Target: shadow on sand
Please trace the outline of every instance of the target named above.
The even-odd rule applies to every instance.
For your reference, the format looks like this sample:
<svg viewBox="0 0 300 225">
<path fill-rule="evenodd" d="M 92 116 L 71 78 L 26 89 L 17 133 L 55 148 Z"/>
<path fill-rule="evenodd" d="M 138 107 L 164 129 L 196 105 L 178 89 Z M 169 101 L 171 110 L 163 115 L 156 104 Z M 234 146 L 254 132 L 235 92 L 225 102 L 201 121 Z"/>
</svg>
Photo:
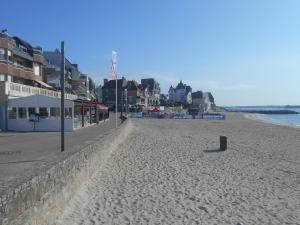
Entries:
<svg viewBox="0 0 300 225">
<path fill-rule="evenodd" d="M 207 150 L 203 150 L 204 153 L 213 153 L 222 152 L 226 152 L 224 150 L 218 149 L 211 149 Z"/>
</svg>

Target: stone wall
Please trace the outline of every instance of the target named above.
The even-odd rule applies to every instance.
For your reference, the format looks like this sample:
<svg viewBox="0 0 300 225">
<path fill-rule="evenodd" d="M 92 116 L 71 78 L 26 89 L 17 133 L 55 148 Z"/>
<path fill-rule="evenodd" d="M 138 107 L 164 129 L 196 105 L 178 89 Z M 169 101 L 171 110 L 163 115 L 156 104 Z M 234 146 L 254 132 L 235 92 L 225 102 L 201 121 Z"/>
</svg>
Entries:
<svg viewBox="0 0 300 225">
<path fill-rule="evenodd" d="M 62 212 L 66 204 L 72 197 L 75 191 L 79 188 L 81 184 L 91 177 L 94 172 L 102 165 L 111 154 L 126 138 L 130 134 L 132 127 L 130 120 L 126 120 L 118 129 L 111 130 L 108 135 L 96 142 L 91 144 L 78 152 L 59 162 L 51 168 L 41 173 L 37 176 L 19 186 L 13 190 L 9 190 L 6 195 L 0 197 L 0 224 L 5 225 L 55 225 L 55 222 Z"/>
</svg>

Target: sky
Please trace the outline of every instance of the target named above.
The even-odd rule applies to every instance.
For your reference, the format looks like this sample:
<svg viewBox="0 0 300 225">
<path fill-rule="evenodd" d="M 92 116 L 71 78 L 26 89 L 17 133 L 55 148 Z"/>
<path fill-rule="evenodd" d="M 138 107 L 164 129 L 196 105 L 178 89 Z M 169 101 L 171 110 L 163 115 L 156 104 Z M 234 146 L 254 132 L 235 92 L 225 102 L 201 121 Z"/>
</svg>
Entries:
<svg viewBox="0 0 300 225">
<path fill-rule="evenodd" d="M 192 87 L 193 91 L 201 90 L 211 92 L 215 98 L 217 105 L 227 106 L 240 105 L 265 105 L 300 104 L 300 1 L 296 0 L 164 0 L 87 0 L 83 1 L 77 0 L 26 0 L 26 5 L 20 0 L 1 0 L 0 29 L 7 29 L 9 34 L 23 38 L 34 46 L 40 46 L 45 50 L 53 50 L 60 47 L 60 41 L 64 40 L 66 47 L 66 57 L 73 63 L 77 63 L 81 71 L 89 74 L 97 84 L 101 84 L 104 78 L 110 78 L 111 58 L 112 49 L 118 53 L 118 76 L 124 76 L 128 79 L 135 79 L 139 82 L 141 78 L 154 77 L 161 85 L 162 92 L 166 93 L 171 85 L 176 85 L 181 80 Z"/>
</svg>

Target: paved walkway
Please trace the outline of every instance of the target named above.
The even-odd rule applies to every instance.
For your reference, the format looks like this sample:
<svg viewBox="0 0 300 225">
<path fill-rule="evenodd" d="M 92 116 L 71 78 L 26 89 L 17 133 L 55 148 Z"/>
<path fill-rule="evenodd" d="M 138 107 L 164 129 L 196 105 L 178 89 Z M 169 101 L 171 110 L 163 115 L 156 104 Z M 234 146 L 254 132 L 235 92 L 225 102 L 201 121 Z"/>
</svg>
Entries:
<svg viewBox="0 0 300 225">
<path fill-rule="evenodd" d="M 104 137 L 115 128 L 115 114 L 112 113 L 109 120 L 103 123 L 80 129 L 73 132 L 67 132 L 65 135 L 65 151 L 60 153 L 60 132 L 39 132 L 17 133 L 9 133 L 0 132 L 0 195 L 10 188 L 15 187 L 20 184 L 36 175 L 43 169 L 47 168 L 74 153 L 80 150 L 91 143 Z"/>
</svg>

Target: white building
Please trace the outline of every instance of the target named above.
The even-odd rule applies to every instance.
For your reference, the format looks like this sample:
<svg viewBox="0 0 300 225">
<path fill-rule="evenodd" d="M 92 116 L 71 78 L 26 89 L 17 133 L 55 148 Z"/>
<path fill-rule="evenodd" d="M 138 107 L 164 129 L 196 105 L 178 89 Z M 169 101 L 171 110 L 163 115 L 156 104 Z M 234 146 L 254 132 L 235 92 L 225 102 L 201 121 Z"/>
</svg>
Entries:
<svg viewBox="0 0 300 225">
<path fill-rule="evenodd" d="M 15 83 L 8 81 L 0 81 L 0 129 L 6 131 L 60 131 L 60 115 L 61 93 L 56 91 Z M 108 108 L 94 101 L 90 101 L 82 99 L 78 99 L 78 96 L 66 93 L 65 94 L 65 130 L 70 131 L 97 123 L 108 118 Z"/>
<path fill-rule="evenodd" d="M 214 102 L 214 98 L 210 92 L 204 92 L 203 95 L 203 101 L 204 111 L 207 111 L 212 110 L 215 104 Z"/>
<path fill-rule="evenodd" d="M 191 87 L 187 85 L 182 83 L 182 81 L 181 80 L 175 89 L 172 85 L 169 89 L 169 99 L 170 101 L 176 103 L 174 102 L 185 104 L 191 104 L 192 102 L 192 89 Z"/>
<path fill-rule="evenodd" d="M 32 95 L 32 96 L 16 98 L 12 98 L 8 100 L 8 106 L 7 110 L 8 114 L 7 123 L 7 129 L 10 131 L 60 131 L 61 127 L 60 112 L 60 106 L 61 102 L 59 98 L 55 98 L 41 95 Z M 65 102 L 65 131 L 74 131 L 74 102 L 66 99 Z"/>
</svg>

